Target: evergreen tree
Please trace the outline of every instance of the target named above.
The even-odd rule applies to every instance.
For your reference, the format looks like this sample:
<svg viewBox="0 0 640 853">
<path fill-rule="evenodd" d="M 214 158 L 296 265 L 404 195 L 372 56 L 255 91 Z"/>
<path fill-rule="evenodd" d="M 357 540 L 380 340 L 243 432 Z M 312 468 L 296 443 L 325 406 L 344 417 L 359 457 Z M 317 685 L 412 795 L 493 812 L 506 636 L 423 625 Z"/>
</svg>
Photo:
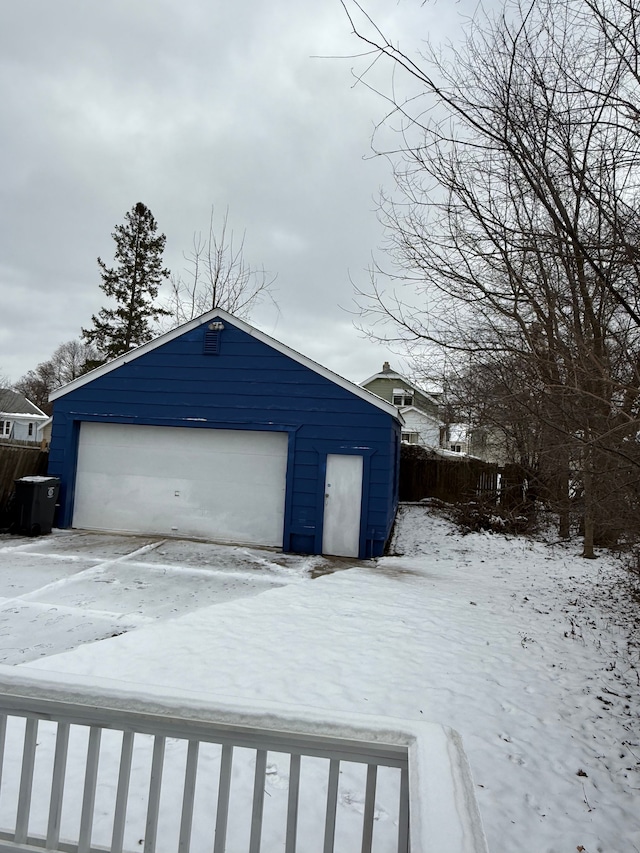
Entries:
<svg viewBox="0 0 640 853">
<path fill-rule="evenodd" d="M 92 316 L 93 328 L 81 330 L 84 340 L 97 348 L 105 360 L 112 359 L 150 340 L 154 333 L 152 322 L 169 312 L 154 304 L 160 286 L 170 271 L 162 267 L 162 256 L 166 239 L 164 234 L 157 235 L 157 224 L 150 210 L 140 201 L 125 216 L 125 224 L 116 226 L 112 235 L 116 243 L 115 266 L 110 268 L 98 257 L 102 279 L 101 288 L 107 296 L 115 300 L 117 304 L 115 308 L 102 308 L 97 315 Z"/>
</svg>

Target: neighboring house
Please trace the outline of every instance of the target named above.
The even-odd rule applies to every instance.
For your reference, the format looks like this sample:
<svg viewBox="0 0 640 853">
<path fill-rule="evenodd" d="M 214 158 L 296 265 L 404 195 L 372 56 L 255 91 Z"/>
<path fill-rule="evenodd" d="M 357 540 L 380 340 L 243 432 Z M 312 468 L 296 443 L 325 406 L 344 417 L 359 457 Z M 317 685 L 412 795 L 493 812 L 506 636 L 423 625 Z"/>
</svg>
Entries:
<svg viewBox="0 0 640 853">
<path fill-rule="evenodd" d="M 22 395 L 13 390 L 0 388 L 0 439 L 30 442 L 36 444 L 40 442 L 38 427 L 48 419 L 46 414 Z"/>
<path fill-rule="evenodd" d="M 507 464 L 511 460 L 503 433 L 494 427 L 485 425 L 471 426 L 466 423 L 451 423 L 443 432 L 442 447 L 450 452 L 473 457 L 488 462 L 503 465 Z"/>
<path fill-rule="evenodd" d="M 366 557 L 382 555 L 397 510 L 400 418 L 395 407 L 233 316 L 216 309 L 76 379 L 51 394 L 54 408 L 48 472 L 61 480 L 58 526 L 199 538 L 276 547 L 287 551 Z"/>
<path fill-rule="evenodd" d="M 446 442 L 442 443 L 444 448 L 453 452 L 467 455 L 470 454 L 471 442 L 472 434 L 467 424 L 463 423 L 453 423 L 448 425 Z"/>
<path fill-rule="evenodd" d="M 52 417 L 48 417 L 47 420 L 39 424 L 38 429 L 38 441 L 40 444 L 42 450 L 48 450 L 51 441 L 52 425 Z"/>
<path fill-rule="evenodd" d="M 396 406 L 401 414 L 404 422 L 402 429 L 402 442 L 431 447 L 440 447 L 441 425 L 438 400 L 405 377 L 391 369 L 389 362 L 384 362 L 381 372 L 370 377 L 360 384 L 364 388 Z"/>
</svg>

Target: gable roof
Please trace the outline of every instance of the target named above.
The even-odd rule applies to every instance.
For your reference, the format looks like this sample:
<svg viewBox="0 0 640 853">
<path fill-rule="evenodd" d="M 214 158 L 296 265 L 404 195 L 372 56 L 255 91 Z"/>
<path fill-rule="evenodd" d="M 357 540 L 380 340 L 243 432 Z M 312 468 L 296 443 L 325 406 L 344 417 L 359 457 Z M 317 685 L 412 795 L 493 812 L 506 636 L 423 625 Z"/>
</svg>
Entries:
<svg viewBox="0 0 640 853">
<path fill-rule="evenodd" d="M 396 407 L 357 384 L 353 383 L 275 339 L 246 322 L 221 309 L 216 308 L 134 349 L 79 377 L 51 393 L 48 400 L 53 401 L 124 365 L 129 363 L 179 337 L 215 319 L 227 322 L 244 332 L 362 399 L 402 422 L 402 418 Z"/>
<path fill-rule="evenodd" d="M 419 393 L 436 405 L 439 405 L 437 400 L 428 392 L 408 378 L 396 372 L 395 370 L 389 369 L 380 372 L 371 376 L 358 384 L 363 387 L 375 380 L 384 379 L 396 380 L 403 383 L 413 390 Z"/>
<path fill-rule="evenodd" d="M 429 421 L 440 426 L 442 422 L 440 420 L 429 413 L 412 405 L 413 406 L 403 406 L 399 407 L 399 411 L 404 415 L 405 413 L 414 412 L 423 419 Z"/>
<path fill-rule="evenodd" d="M 20 416 L 32 416 L 35 418 L 47 418 L 46 414 L 34 404 L 21 394 L 10 389 L 0 388 L 0 413 L 7 415 Z"/>
</svg>

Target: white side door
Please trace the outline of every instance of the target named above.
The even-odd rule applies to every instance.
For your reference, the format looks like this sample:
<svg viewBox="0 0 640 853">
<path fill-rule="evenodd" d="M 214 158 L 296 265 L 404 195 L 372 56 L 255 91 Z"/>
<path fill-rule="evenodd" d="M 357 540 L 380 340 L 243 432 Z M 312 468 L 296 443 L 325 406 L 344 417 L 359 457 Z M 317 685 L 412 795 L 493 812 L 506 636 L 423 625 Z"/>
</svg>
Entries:
<svg viewBox="0 0 640 853">
<path fill-rule="evenodd" d="M 363 457 L 359 455 L 327 454 L 327 460 L 325 485 L 323 539 L 322 550 L 324 554 L 340 556 L 357 557 L 359 553 L 362 495 L 363 465 Z"/>
</svg>

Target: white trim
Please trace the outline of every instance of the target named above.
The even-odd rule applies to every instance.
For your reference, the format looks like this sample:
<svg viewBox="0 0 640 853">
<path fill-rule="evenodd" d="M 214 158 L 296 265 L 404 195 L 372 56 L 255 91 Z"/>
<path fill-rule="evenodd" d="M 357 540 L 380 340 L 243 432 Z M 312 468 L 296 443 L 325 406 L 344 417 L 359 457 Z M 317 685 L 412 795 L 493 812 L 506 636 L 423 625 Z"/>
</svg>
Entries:
<svg viewBox="0 0 640 853">
<path fill-rule="evenodd" d="M 38 406 L 29 399 L 25 397 L 26 402 L 30 404 L 36 411 L 38 413 L 38 417 L 42 416 L 47 417 L 46 413 L 41 410 Z"/>
<path fill-rule="evenodd" d="M 34 421 L 44 421 L 49 417 L 43 413 L 39 415 L 31 413 L 13 413 L 0 411 L 0 418 L 7 419 L 20 420 L 25 422 Z"/>
<path fill-rule="evenodd" d="M 414 391 L 419 393 L 428 399 L 436 405 L 439 405 L 438 401 L 427 391 L 404 376 L 394 371 L 390 371 L 388 372 L 380 372 L 359 383 L 359 385 L 363 387 L 367 385 L 371 382 L 378 379 L 388 379 L 399 380 L 403 382 L 407 385 Z"/>
<path fill-rule="evenodd" d="M 373 375 L 367 379 L 359 383 L 359 384 L 363 386 L 376 379 L 382 378 L 389 379 L 396 379 L 409 382 L 403 376 L 399 374 L 394 371 L 388 372 L 381 372 Z"/>
<path fill-rule="evenodd" d="M 400 413 L 404 415 L 404 414 L 409 412 L 414 411 L 426 420 L 428 420 L 437 425 L 442 426 L 443 422 L 429 413 L 413 405 L 411 406 L 405 406 L 399 407 Z"/>
<path fill-rule="evenodd" d="M 344 378 L 273 338 L 242 320 L 220 309 L 212 310 L 95 369 L 52 392 L 48 398 L 51 402 L 126 364 L 187 333 L 217 318 L 227 322 L 249 335 L 292 359 L 401 421 L 403 421 L 396 407 L 380 398 L 375 394 Z"/>
</svg>

